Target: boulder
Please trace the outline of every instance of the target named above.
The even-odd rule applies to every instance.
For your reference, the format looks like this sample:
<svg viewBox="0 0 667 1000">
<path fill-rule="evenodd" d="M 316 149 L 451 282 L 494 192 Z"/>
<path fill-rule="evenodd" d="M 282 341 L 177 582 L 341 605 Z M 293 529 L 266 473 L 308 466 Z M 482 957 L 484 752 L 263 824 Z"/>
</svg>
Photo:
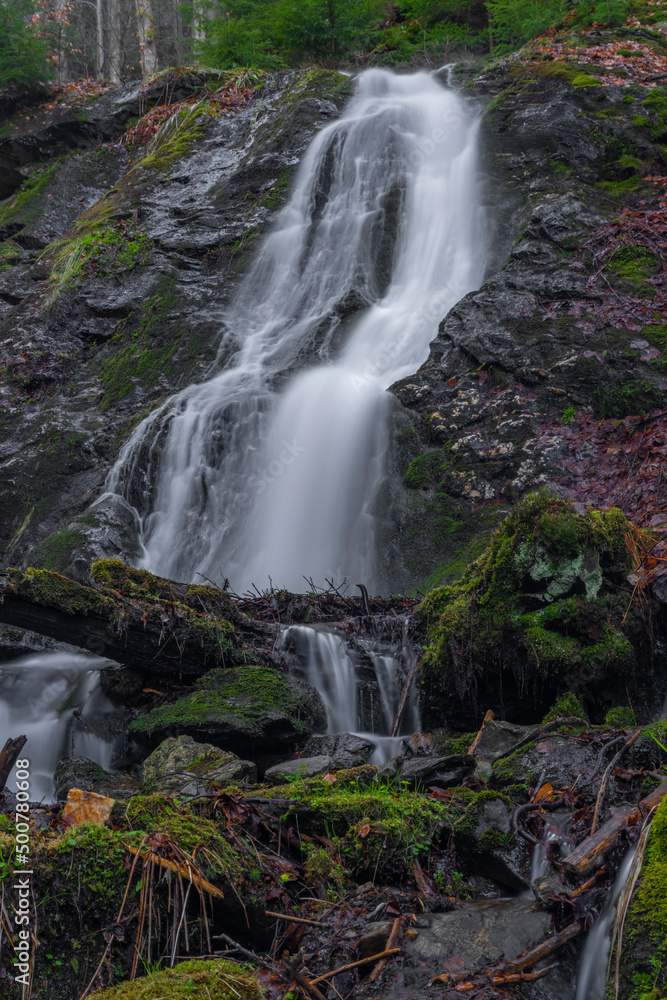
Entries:
<svg viewBox="0 0 667 1000">
<path fill-rule="evenodd" d="M 335 762 L 332 757 L 325 755 L 321 755 L 308 758 L 303 757 L 278 764 L 267 769 L 263 778 L 267 783 L 278 785 L 296 777 L 308 778 L 334 770 Z"/>
<path fill-rule="evenodd" d="M 496 760 L 508 755 L 522 745 L 535 738 L 539 731 L 539 727 L 518 726 L 505 721 L 491 720 L 485 723 L 481 736 L 473 752 L 475 758 L 492 763 Z"/>
<path fill-rule="evenodd" d="M 272 764 L 279 755 L 292 752 L 304 737 L 326 725 L 326 710 L 317 691 L 304 681 L 263 666 L 244 666 L 229 670 L 217 669 L 210 671 L 198 680 L 194 691 L 171 704 L 160 706 L 134 720 L 129 727 L 130 735 L 143 745 L 153 748 L 169 736 L 187 735 L 220 748 L 248 756 L 255 760 L 268 758 Z"/>
<path fill-rule="evenodd" d="M 405 947 L 419 959 L 437 959 L 438 965 L 456 959 L 458 968 L 473 968 L 478 965 L 490 963 L 502 957 L 510 959 L 533 948 L 548 936 L 551 920 L 549 915 L 538 910 L 534 902 L 528 898 L 468 904 L 450 913 L 424 914 L 420 916 L 416 937 Z"/>
<path fill-rule="evenodd" d="M 252 762 L 240 759 L 234 754 L 209 744 L 196 743 L 189 735 L 168 738 L 144 761 L 142 791 L 147 794 L 158 793 L 169 795 L 201 795 L 208 791 L 211 783 L 226 784 L 241 782 L 255 782 L 257 778 L 257 766 Z"/>
<path fill-rule="evenodd" d="M 303 757 L 311 757 L 326 755 L 333 759 L 336 768 L 350 768 L 360 766 L 366 763 L 375 749 L 374 741 L 349 733 L 340 733 L 328 735 L 310 737 L 303 750 Z"/>
<path fill-rule="evenodd" d="M 475 871 L 514 891 L 523 891 L 531 887 L 531 868 L 528 845 L 514 834 L 511 827 L 511 819 L 514 807 L 512 802 L 507 797 L 486 790 L 478 794 L 459 821 L 453 826 L 456 849 L 468 857 Z"/>
<path fill-rule="evenodd" d="M 409 782 L 412 787 L 420 786 L 446 788 L 456 786 L 474 769 L 475 761 L 473 757 L 469 755 L 456 754 L 442 757 L 419 757 L 398 761 L 398 779 L 402 782 Z"/>
<path fill-rule="evenodd" d="M 99 764 L 85 757 L 62 757 L 58 762 L 54 775 L 55 794 L 57 799 L 66 800 L 72 787 L 87 792 L 93 792 L 116 799 L 127 799 L 139 791 L 139 780 L 133 775 L 106 772 Z"/>
</svg>

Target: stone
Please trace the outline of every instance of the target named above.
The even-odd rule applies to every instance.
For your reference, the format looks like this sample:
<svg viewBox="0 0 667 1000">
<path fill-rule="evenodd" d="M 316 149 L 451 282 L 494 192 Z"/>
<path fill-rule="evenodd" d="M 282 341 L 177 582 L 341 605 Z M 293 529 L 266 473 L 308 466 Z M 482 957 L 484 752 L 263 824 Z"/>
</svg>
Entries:
<svg viewBox="0 0 667 1000">
<path fill-rule="evenodd" d="M 144 680 L 138 672 L 128 667 L 123 668 L 100 670 L 100 686 L 103 692 L 115 705 L 133 707 L 140 701 L 145 684 Z"/>
<path fill-rule="evenodd" d="M 454 754 L 442 757 L 418 757 L 406 760 L 398 760 L 398 780 L 402 782 L 408 782 L 412 787 L 421 786 L 427 787 L 432 785 L 441 788 L 446 788 L 456 786 L 474 769 L 475 763 L 474 758 L 469 755 Z"/>
<path fill-rule="evenodd" d="M 303 750 L 303 757 L 311 757 L 326 755 L 332 758 L 337 768 L 350 768 L 360 766 L 366 763 L 375 749 L 375 745 L 371 740 L 349 733 L 341 733 L 328 735 L 310 737 Z"/>
<path fill-rule="evenodd" d="M 93 792 L 117 799 L 126 799 L 139 791 L 139 781 L 135 775 L 107 772 L 96 762 L 84 757 L 62 757 L 58 762 L 54 774 L 55 797 L 59 800 L 66 800 L 71 789 L 76 788 L 82 791 Z"/>
<path fill-rule="evenodd" d="M 535 738 L 539 731 L 539 727 L 529 727 L 516 725 L 503 721 L 492 720 L 485 723 L 482 734 L 473 752 L 475 758 L 492 763 L 496 760 L 512 753 L 523 744 Z"/>
<path fill-rule="evenodd" d="M 189 735 L 193 738 L 270 765 L 292 752 L 309 734 L 326 727 L 326 713 L 322 700 L 317 691 L 303 680 L 267 667 L 248 665 L 229 670 L 217 669 L 210 671 L 198 680 L 194 691 L 171 704 L 161 706 L 134 720 L 129 727 L 130 735 L 141 744 L 153 748 L 169 736 Z"/>
<path fill-rule="evenodd" d="M 234 754 L 209 744 L 196 743 L 189 735 L 182 735 L 177 738 L 169 738 L 162 742 L 144 762 L 142 791 L 146 794 L 157 792 L 164 794 L 189 796 L 205 794 L 213 783 L 222 785 L 241 782 L 257 782 L 257 767 L 253 762 L 241 759 Z"/>
<path fill-rule="evenodd" d="M 457 850 L 468 857 L 476 872 L 515 891 L 525 891 L 531 887 L 531 867 L 528 845 L 514 834 L 511 827 L 513 804 L 506 797 L 483 791 L 467 809 L 464 815 L 454 826 L 454 837 Z"/>
<path fill-rule="evenodd" d="M 333 771 L 336 765 L 332 757 L 325 755 L 321 755 L 308 758 L 303 757 L 278 764 L 267 769 L 264 775 L 265 782 L 276 785 L 283 784 L 288 780 L 297 777 L 307 778 Z"/>
<path fill-rule="evenodd" d="M 390 921 L 379 921 L 368 924 L 368 931 L 357 940 L 356 946 L 356 950 L 360 958 L 366 958 L 377 954 L 385 949 L 387 939 L 392 929 L 393 923 Z"/>
<path fill-rule="evenodd" d="M 513 899 L 499 901 L 470 903 L 450 913 L 421 915 L 417 937 L 406 946 L 409 952 L 419 959 L 436 959 L 439 965 L 457 959 L 457 967 L 463 969 L 493 962 L 499 958 L 511 959 L 534 947 L 548 936 L 552 918 L 547 914 L 539 911 L 531 899 Z"/>
</svg>

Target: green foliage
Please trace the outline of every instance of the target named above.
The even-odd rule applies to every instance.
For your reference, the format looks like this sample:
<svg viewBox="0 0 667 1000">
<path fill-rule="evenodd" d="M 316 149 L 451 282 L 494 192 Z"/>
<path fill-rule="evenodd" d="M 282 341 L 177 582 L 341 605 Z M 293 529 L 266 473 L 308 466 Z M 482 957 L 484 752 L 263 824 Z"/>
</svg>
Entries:
<svg viewBox="0 0 667 1000">
<path fill-rule="evenodd" d="M 562 424 L 566 425 L 572 422 L 576 413 L 576 409 L 573 405 L 565 409 L 562 415 L 561 420 Z"/>
<path fill-rule="evenodd" d="M 31 20 L 35 5 L 29 0 L 0 0 L 0 88 L 15 86 L 30 90 L 36 90 L 52 76 L 52 70 L 48 67 L 46 42 L 41 38 Z"/>
<path fill-rule="evenodd" d="M 531 0 L 486 0 L 490 28 L 495 44 L 507 49 L 522 44 L 561 20 L 569 6 L 561 0 L 540 0 L 539 4 Z"/>
<path fill-rule="evenodd" d="M 579 718 L 586 721 L 587 715 L 582 702 L 580 698 L 570 692 L 559 696 L 555 703 L 542 720 L 543 724 L 562 718 Z"/>
<path fill-rule="evenodd" d="M 636 719 L 635 714 L 632 708 L 628 706 L 620 706 L 611 709 L 607 714 L 604 721 L 605 727 L 613 729 L 622 729 L 634 726 L 636 725 Z"/>
</svg>

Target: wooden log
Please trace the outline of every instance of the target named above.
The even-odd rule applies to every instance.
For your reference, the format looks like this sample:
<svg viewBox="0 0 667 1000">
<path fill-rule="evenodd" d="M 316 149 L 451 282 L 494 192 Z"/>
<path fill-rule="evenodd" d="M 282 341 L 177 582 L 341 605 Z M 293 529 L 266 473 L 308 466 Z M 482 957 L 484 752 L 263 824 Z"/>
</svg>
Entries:
<svg viewBox="0 0 667 1000">
<path fill-rule="evenodd" d="M 16 738 L 9 738 L 0 752 L 0 793 L 4 790 L 9 776 L 20 753 L 27 741 L 27 736 L 20 736 Z"/>
<path fill-rule="evenodd" d="M 618 834 L 624 829 L 639 822 L 643 816 L 659 805 L 667 793 L 667 781 L 665 781 L 635 806 L 627 805 L 615 811 L 613 816 L 600 828 L 585 840 L 561 862 L 562 869 L 569 875 L 575 878 L 587 877 L 601 863 L 604 858 L 615 846 Z"/>
<path fill-rule="evenodd" d="M 284 967 L 288 973 L 306 993 L 318 1000 L 325 1000 L 323 995 L 312 981 L 307 979 L 298 969 L 295 964 L 291 964 L 285 956 L 283 959 Z"/>
<path fill-rule="evenodd" d="M 248 630 L 249 620 L 238 613 L 228 595 L 213 588 L 195 588 L 149 575 L 143 586 L 137 586 L 133 577 L 140 572 L 109 560 L 120 578 L 125 570 L 126 579 L 103 579 L 99 586 L 86 586 L 59 574 L 44 570 L 10 570 L 0 577 L 0 622 L 69 643 L 98 655 L 138 669 L 144 674 L 197 676 L 208 670 L 225 664 L 232 628 Z"/>
</svg>

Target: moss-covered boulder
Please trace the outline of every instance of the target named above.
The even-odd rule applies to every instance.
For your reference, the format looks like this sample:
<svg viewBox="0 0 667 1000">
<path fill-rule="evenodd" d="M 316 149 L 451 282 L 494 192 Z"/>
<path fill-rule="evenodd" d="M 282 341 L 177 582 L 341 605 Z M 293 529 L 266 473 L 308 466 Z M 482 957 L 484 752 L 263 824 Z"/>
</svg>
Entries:
<svg viewBox="0 0 667 1000">
<path fill-rule="evenodd" d="M 201 744 L 194 741 L 191 736 L 183 735 L 176 738 L 170 737 L 159 745 L 144 762 L 142 791 L 147 794 L 158 793 L 169 795 L 202 795 L 209 790 L 211 783 L 228 785 L 232 783 L 248 781 L 253 782 L 257 780 L 257 768 L 253 762 L 242 760 L 234 754 L 209 744 Z"/>
<path fill-rule="evenodd" d="M 619 968 L 619 1000 L 640 1000 L 663 997 L 667 984 L 667 800 L 663 800 L 654 817 L 640 875 L 629 907 L 624 926 Z"/>
<path fill-rule="evenodd" d="M 258 760 L 288 752 L 313 732 L 326 728 L 326 713 L 320 697 L 314 688 L 299 679 L 284 675 L 271 668 L 252 665 L 230 670 L 218 669 L 211 671 L 198 680 L 194 691 L 170 704 L 161 706 L 134 720 L 129 727 L 131 735 L 143 745 L 154 746 L 169 736 L 185 735 Z"/>
<path fill-rule="evenodd" d="M 530 859 L 526 843 L 518 839 L 511 828 L 511 821 L 514 805 L 508 797 L 491 791 L 483 791 L 476 796 L 454 827 L 455 845 L 461 853 L 471 859 L 476 871 L 495 881 L 512 889 L 521 891 L 530 887 Z"/>
<path fill-rule="evenodd" d="M 479 708 L 492 708 L 519 721 L 537 721 L 558 693 L 569 692 L 580 696 L 600 715 L 615 702 L 619 684 L 655 702 L 655 689 L 644 689 L 649 676 L 650 642 L 626 577 L 631 567 L 626 539 L 629 524 L 620 510 L 595 511 L 536 492 L 523 499 L 494 534 L 484 554 L 469 567 L 459 583 L 434 590 L 417 609 L 427 628 L 421 679 L 426 692 L 426 725 L 444 725 L 450 712 L 458 725 L 478 717 Z"/>
<path fill-rule="evenodd" d="M 173 968 L 168 968 L 90 995 L 92 1000 L 153 1000 L 157 995 L 164 1000 L 191 1000 L 195 997 L 206 996 L 212 1000 L 262 1000 L 265 994 L 256 976 L 250 967 L 227 960 L 218 959 L 213 961 L 197 960 L 186 961 Z"/>
</svg>

